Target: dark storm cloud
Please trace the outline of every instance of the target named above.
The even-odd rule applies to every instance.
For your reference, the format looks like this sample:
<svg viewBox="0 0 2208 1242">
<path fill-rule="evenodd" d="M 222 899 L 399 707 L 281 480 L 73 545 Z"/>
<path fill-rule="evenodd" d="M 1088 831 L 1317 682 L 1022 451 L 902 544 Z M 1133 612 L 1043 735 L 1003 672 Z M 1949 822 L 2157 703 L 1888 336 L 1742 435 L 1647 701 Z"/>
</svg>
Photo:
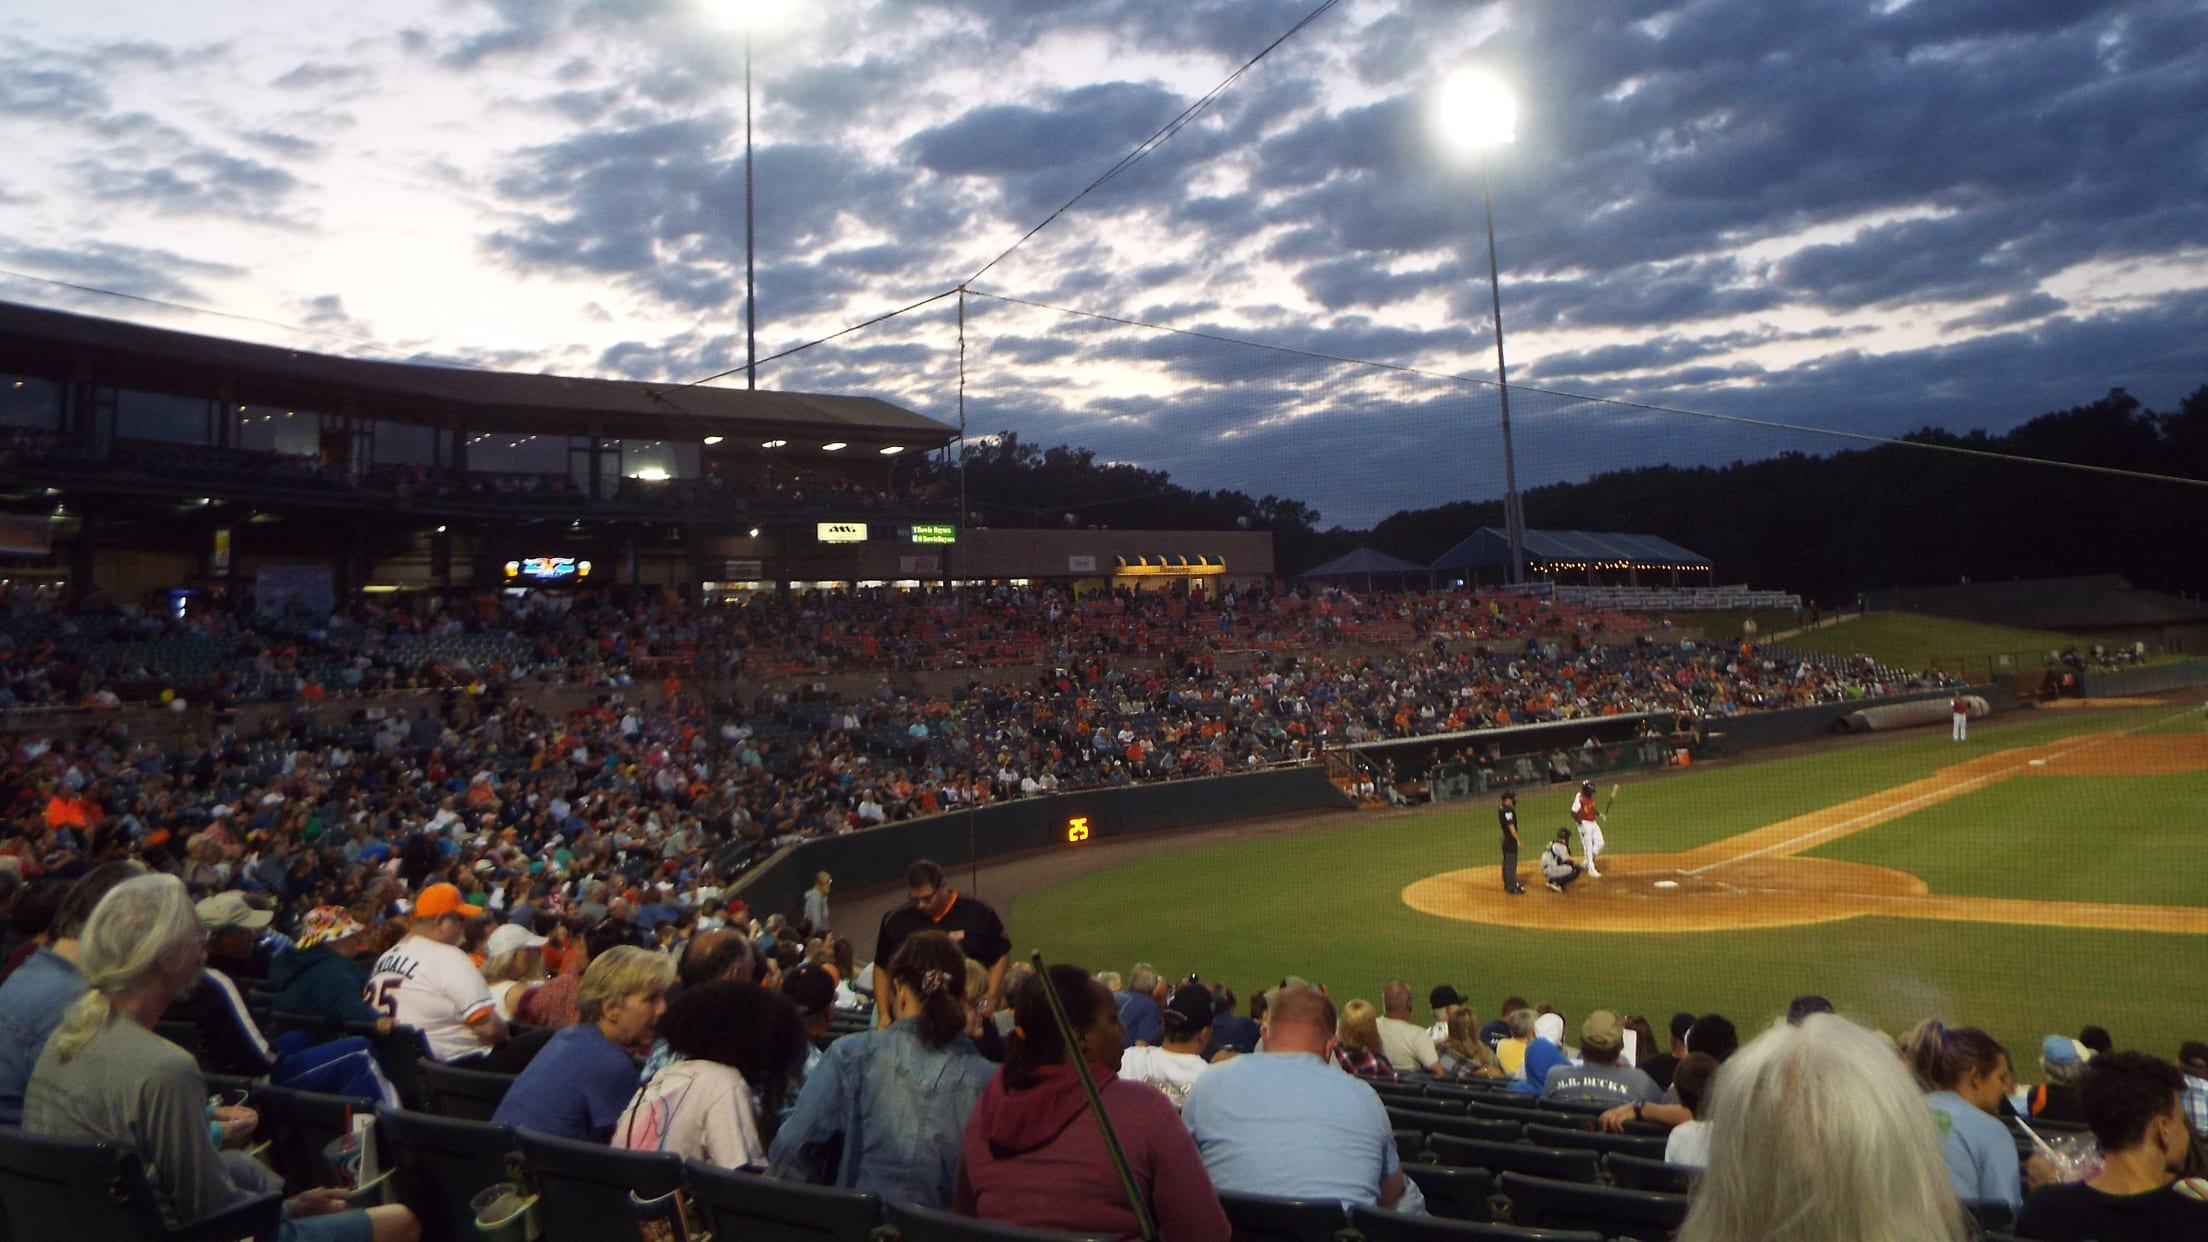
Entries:
<svg viewBox="0 0 2208 1242">
<path fill-rule="evenodd" d="M 225 279 L 246 275 L 244 268 L 195 259 L 177 252 L 93 241 L 63 249 L 0 244 L 7 266 L 84 286 L 149 298 L 176 301 L 202 301 L 202 291 L 190 281 L 196 277 Z"/>
<path fill-rule="evenodd" d="M 920 132 L 905 142 L 904 150 L 916 164 L 941 176 L 987 178 L 1004 198 L 1004 209 L 1017 220 L 1036 221 L 1062 204 L 1185 107 L 1186 102 L 1152 84 L 1107 82 L 1055 93 L 1046 103 L 989 105 L 972 109 L 951 122 Z M 1201 134 L 1186 131 L 1192 142 L 1144 160 L 1097 191 L 1099 205 L 1158 192 L 1169 184 L 1182 157 L 1200 157 Z"/>
<path fill-rule="evenodd" d="M 1949 332 L 2002 327 L 2042 317 L 2065 309 L 2069 304 L 2064 300 L 2042 291 L 2029 294 L 2007 297 L 1989 308 L 1943 322 L 1942 329 Z"/>
<path fill-rule="evenodd" d="M 348 65 L 323 62 L 307 62 L 293 68 L 275 79 L 271 84 L 281 89 L 303 91 L 325 91 L 329 88 L 363 85 L 371 79 L 370 71 L 361 65 Z"/>
<path fill-rule="evenodd" d="M 247 141 L 279 157 L 290 159 L 307 158 L 318 154 L 324 149 L 321 143 L 293 134 L 264 129 L 245 132 L 240 136 Z"/>
<path fill-rule="evenodd" d="M 84 189 L 96 198 L 140 204 L 164 213 L 223 215 L 273 224 L 288 223 L 281 209 L 283 198 L 299 184 L 292 174 L 275 166 L 208 148 L 200 148 L 176 154 L 164 167 L 84 158 L 69 165 Z"/>
</svg>

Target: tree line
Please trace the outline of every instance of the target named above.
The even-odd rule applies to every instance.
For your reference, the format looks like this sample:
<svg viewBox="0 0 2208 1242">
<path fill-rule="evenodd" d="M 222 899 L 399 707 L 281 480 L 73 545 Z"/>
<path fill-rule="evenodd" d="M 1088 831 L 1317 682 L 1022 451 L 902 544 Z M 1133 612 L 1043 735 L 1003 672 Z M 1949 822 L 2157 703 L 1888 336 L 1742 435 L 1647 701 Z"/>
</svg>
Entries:
<svg viewBox="0 0 2208 1242">
<path fill-rule="evenodd" d="M 1709 557 L 1717 580 L 1794 591 L 1830 605 L 1878 588 L 2115 572 L 2153 590 L 2208 592 L 2208 559 L 2198 545 L 2208 529 L 2208 384 L 2168 412 L 2154 412 L 2120 388 L 2091 403 L 2038 416 L 2002 434 L 1921 428 L 1894 444 L 1817 456 L 1797 453 L 1719 466 L 1650 465 L 1527 490 L 1523 499 L 1528 528 L 1618 531 L 1656 534 Z M 1289 577 L 1362 544 L 1427 564 L 1481 526 L 1503 526 L 1500 499 L 1395 512 L 1368 531 L 1318 527 L 1319 512 L 1292 498 L 1181 488 L 1162 471 L 1098 460 L 1087 449 L 1039 447 L 1008 432 L 965 449 L 969 518 L 994 525 L 1100 525 L 1130 529 L 1230 529 L 1245 525 L 1273 532 L 1278 572 Z M 2177 482 L 2074 469 L 2071 465 L 2177 478 Z"/>
</svg>

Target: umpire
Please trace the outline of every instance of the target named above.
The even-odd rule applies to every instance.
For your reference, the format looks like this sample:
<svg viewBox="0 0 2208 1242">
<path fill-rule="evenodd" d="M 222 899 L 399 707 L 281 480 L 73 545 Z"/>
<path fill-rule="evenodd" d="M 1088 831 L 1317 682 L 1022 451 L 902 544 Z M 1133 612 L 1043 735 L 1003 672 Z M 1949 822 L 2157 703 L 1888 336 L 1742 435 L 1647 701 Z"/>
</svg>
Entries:
<svg viewBox="0 0 2208 1242">
<path fill-rule="evenodd" d="M 1501 867 L 1504 890 L 1507 894 L 1523 895 L 1526 891 L 1518 879 L 1518 861 L 1520 842 L 1514 792 L 1507 790 L 1501 794 L 1498 818 L 1502 836 L 1501 841 L 1502 860 Z"/>
</svg>

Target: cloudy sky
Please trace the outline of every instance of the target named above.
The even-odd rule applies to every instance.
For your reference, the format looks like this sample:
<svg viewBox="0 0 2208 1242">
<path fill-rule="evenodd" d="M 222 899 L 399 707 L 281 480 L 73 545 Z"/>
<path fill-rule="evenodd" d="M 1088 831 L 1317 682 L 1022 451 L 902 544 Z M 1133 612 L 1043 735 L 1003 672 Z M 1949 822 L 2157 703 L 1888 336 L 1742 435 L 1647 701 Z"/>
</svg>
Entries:
<svg viewBox="0 0 2208 1242">
<path fill-rule="evenodd" d="M 1435 132 L 1436 95 L 1451 69 L 1484 66 L 1520 101 L 1517 141 L 1490 158 L 1522 486 L 1663 460 L 1719 461 L 1844 442 L 1543 394 L 1544 389 L 1846 431 L 1997 428 L 2122 387 L 2166 409 L 2208 377 L 2208 7 L 2195 0 L 1340 1 L 1260 60 L 1170 138 L 1022 244 L 1022 236 L 1319 7 L 1321 0 L 806 0 L 753 38 L 760 355 L 769 355 L 966 284 L 966 425 L 1170 470 L 1179 483 L 1300 497 L 1344 525 L 1501 489 L 1492 358 L 1479 170 Z M 653 380 L 692 381 L 743 364 L 743 39 L 726 22 L 742 0 L 294 0 L 28 0 L 0 36 L 0 298 L 335 352 Z M 761 367 L 762 387 L 874 393 L 956 424 L 960 382 L 956 296 Z M 55 281 L 217 311 L 219 316 L 76 292 Z"/>
</svg>

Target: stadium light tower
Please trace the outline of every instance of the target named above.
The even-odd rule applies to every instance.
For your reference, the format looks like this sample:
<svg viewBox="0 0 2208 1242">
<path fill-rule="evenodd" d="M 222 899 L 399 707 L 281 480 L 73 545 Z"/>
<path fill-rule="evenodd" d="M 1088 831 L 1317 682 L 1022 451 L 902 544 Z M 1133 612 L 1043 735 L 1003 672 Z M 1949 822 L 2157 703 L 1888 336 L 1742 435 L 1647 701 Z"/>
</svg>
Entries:
<svg viewBox="0 0 2208 1242">
<path fill-rule="evenodd" d="M 753 35 L 776 27 L 794 6 L 787 0 L 704 0 L 704 8 L 714 19 L 741 32 L 743 40 L 744 78 L 744 178 L 746 279 L 745 292 L 747 356 L 746 371 L 747 389 L 756 389 L 757 378 L 753 142 Z"/>
<path fill-rule="evenodd" d="M 1479 156 L 1488 250 L 1505 481 L 1504 510 L 1513 585 L 1524 585 L 1524 512 L 1516 481 L 1499 288 L 1499 274 L 1488 172 L 1488 153 L 1498 146 L 1516 141 L 1517 103 L 1502 82 L 1484 70 L 1459 70 L 1444 82 L 1439 99 L 1439 122 L 1443 133 L 1456 148 Z"/>
</svg>

